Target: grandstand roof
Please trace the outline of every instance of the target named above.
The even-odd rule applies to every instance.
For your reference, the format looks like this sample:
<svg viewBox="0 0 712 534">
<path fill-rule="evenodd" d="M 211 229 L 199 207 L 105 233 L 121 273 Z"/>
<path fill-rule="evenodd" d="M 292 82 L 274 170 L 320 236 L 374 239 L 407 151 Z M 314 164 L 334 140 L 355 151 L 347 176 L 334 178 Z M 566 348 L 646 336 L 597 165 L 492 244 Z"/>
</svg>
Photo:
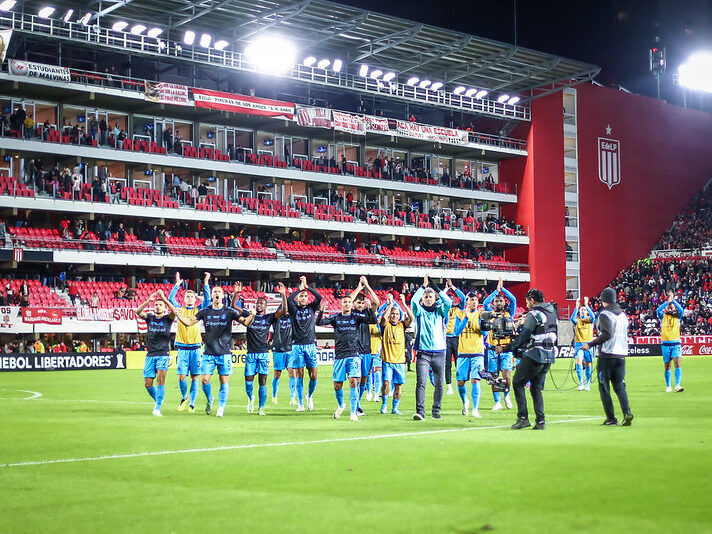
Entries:
<svg viewBox="0 0 712 534">
<path fill-rule="evenodd" d="M 449 83 L 487 89 L 491 92 L 519 93 L 526 98 L 534 88 L 553 88 L 552 84 L 563 85 L 593 79 L 601 69 L 597 66 L 513 45 L 324 0 L 89 0 L 83 9 L 97 11 L 102 19 L 135 21 L 160 26 L 168 30 L 165 37 L 179 40 L 185 30 L 206 31 L 217 38 L 229 40 L 236 51 L 242 51 L 245 43 L 264 31 L 282 34 L 295 42 L 302 56 L 342 57 L 353 69 L 355 64 L 364 63 L 393 71 L 402 76 L 415 75 Z M 35 13 L 45 1 L 29 0 L 22 3 L 22 11 Z M 60 5 L 78 11 L 77 3 L 70 0 L 61 0 L 55 4 L 60 9 Z"/>
</svg>

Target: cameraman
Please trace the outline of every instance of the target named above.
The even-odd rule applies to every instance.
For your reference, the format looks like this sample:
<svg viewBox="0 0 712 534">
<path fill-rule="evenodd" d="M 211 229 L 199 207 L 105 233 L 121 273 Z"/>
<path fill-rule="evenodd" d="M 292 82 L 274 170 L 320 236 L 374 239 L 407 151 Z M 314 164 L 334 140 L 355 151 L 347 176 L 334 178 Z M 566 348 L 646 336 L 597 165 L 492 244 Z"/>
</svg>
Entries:
<svg viewBox="0 0 712 534">
<path fill-rule="evenodd" d="M 529 310 L 520 334 L 508 345 L 499 345 L 494 348 L 498 354 L 505 352 L 520 351 L 521 357 L 516 369 L 513 380 L 513 387 L 518 410 L 518 419 L 511 429 L 519 429 L 531 426 L 529 421 L 525 393 L 525 386 L 527 382 L 531 383 L 530 391 L 534 405 L 536 420 L 533 430 L 545 430 L 545 422 L 542 392 L 546 374 L 555 358 L 557 339 L 557 314 L 552 304 L 544 302 L 544 295 L 539 289 L 530 289 L 526 296 L 526 303 Z"/>
</svg>

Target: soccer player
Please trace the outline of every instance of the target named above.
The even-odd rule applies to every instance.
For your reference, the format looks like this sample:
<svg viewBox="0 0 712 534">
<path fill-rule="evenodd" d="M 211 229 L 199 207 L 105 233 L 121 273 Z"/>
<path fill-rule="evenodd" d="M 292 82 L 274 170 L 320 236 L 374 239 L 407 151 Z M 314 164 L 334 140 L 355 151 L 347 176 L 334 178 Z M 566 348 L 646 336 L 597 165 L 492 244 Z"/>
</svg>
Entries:
<svg viewBox="0 0 712 534">
<path fill-rule="evenodd" d="M 289 356 L 292 350 L 292 323 L 291 318 L 288 313 L 288 306 L 285 285 L 280 282 L 278 288 L 278 292 L 282 298 L 282 309 L 283 314 L 278 318 L 274 314 L 272 324 L 273 332 L 271 341 L 273 362 L 274 376 L 272 382 L 272 401 L 274 405 L 278 404 L 278 391 L 279 383 L 282 371 L 286 368 Z M 296 404 L 295 378 L 291 372 L 289 378 L 290 405 Z"/>
<path fill-rule="evenodd" d="M 591 351 L 582 349 L 583 344 L 588 343 L 593 340 L 593 325 L 595 321 L 595 314 L 589 305 L 589 301 L 588 297 L 584 297 L 584 305 L 580 307 L 580 299 L 577 299 L 575 308 L 570 319 L 574 325 L 574 338 L 575 360 L 576 372 L 579 380 L 578 391 L 585 390 L 590 391 L 590 384 L 592 373 L 592 367 L 593 357 Z M 584 369 L 585 371 L 585 384 L 584 381 Z"/>
<path fill-rule="evenodd" d="M 447 387 L 446 394 L 452 394 L 453 392 L 451 381 L 452 367 L 453 358 L 457 363 L 458 353 L 458 347 L 459 339 L 454 331 L 457 312 L 465 309 L 465 302 L 466 298 L 463 292 L 454 286 L 451 279 L 447 279 L 445 287 L 447 291 L 453 291 L 459 299 L 458 307 L 452 306 L 448 315 L 448 321 L 446 329 L 446 352 L 445 375 L 445 380 Z"/>
<path fill-rule="evenodd" d="M 512 352 L 497 352 L 495 347 L 507 345 L 513 341 L 511 337 L 496 339 L 494 332 L 490 331 L 487 340 L 487 372 L 498 374 L 501 370 L 503 379 L 507 382 L 508 388 L 504 393 L 505 408 L 512 409 L 512 404 L 510 393 L 513 358 Z M 493 313 L 494 317 L 506 316 L 513 320 L 516 312 L 516 299 L 513 294 L 503 287 L 503 280 L 500 276 L 496 290 L 489 295 L 483 302 L 484 309 Z M 496 411 L 502 409 L 500 398 L 500 392 L 493 391 L 494 404 L 492 410 Z M 506 306 L 505 297 L 509 302 L 509 307 Z"/>
<path fill-rule="evenodd" d="M 360 326 L 368 324 L 369 319 L 367 314 L 352 314 L 353 304 L 352 296 L 348 295 L 341 298 L 341 312 L 325 319 L 319 314 L 318 324 L 325 326 L 329 325 L 333 327 L 335 336 L 335 357 L 333 369 L 333 382 L 337 404 L 337 408 L 332 417 L 339 419 L 345 407 L 344 402 L 343 383 L 348 377 L 350 389 L 350 421 L 359 421 L 358 411 L 359 397 L 362 391 L 361 383 L 362 372 L 360 368 L 362 360 L 359 355 L 359 344 Z"/>
<path fill-rule="evenodd" d="M 681 362 L 682 353 L 681 350 L 680 323 L 684 310 L 680 303 L 675 300 L 672 290 L 668 294 L 668 300 L 662 303 L 656 310 L 656 314 L 661 324 L 661 332 L 663 359 L 665 372 L 666 392 L 671 392 L 671 362 L 674 363 L 675 371 L 675 392 L 681 392 L 685 390 L 681 385 L 681 379 L 682 375 Z"/>
<path fill-rule="evenodd" d="M 383 382 L 383 364 L 381 356 L 382 346 L 380 329 L 378 324 L 369 324 L 370 342 L 370 347 L 372 358 L 372 372 L 369 376 L 369 380 L 367 383 L 367 392 L 370 397 L 371 391 L 371 385 L 373 385 L 373 395 L 372 399 L 376 402 L 378 402 Z M 371 400 L 368 396 L 366 400 Z"/>
<path fill-rule="evenodd" d="M 186 378 L 189 373 L 191 378 L 189 409 L 189 413 L 194 413 L 200 375 L 202 338 L 198 324 L 187 328 L 182 322 L 178 321 L 175 342 L 175 346 L 177 350 L 177 358 L 176 362 L 179 386 L 181 396 L 178 411 L 183 411 L 188 403 L 188 387 Z M 176 282 L 168 296 L 168 301 L 176 308 L 179 315 L 194 316 L 200 309 L 207 308 L 210 304 L 210 290 L 209 285 L 210 273 L 205 273 L 203 285 L 204 297 L 202 302 L 197 307 L 197 295 L 191 290 L 185 291 L 183 306 L 179 305 L 176 296 L 182 284 L 180 273 L 176 271 Z"/>
<path fill-rule="evenodd" d="M 245 324 L 244 310 L 225 306 L 223 302 L 224 294 L 222 287 L 216 286 L 211 289 L 211 306 L 201 310 L 194 316 L 190 317 L 179 315 L 177 319 L 187 326 L 192 326 L 199 321 L 203 321 L 205 348 L 201 364 L 202 388 L 207 400 L 205 411 L 206 415 L 211 415 L 214 401 L 210 380 L 216 368 L 218 372 L 220 384 L 217 417 L 223 417 L 229 394 L 229 378 L 232 373 L 232 326 L 233 320 Z M 237 293 L 241 288 L 239 284 L 234 288 Z"/>
<path fill-rule="evenodd" d="M 144 384 L 148 393 L 155 401 L 153 416 L 162 416 L 161 409 L 165 394 L 165 379 L 170 361 L 169 353 L 170 349 L 171 326 L 176 315 L 176 311 L 172 304 L 167 300 L 162 290 L 157 290 L 134 311 L 138 316 L 145 320 L 147 327 L 146 343 L 147 351 L 144 367 Z M 154 298 L 155 300 L 152 313 L 143 311 Z M 154 379 L 157 385 L 153 387 Z"/>
<path fill-rule="evenodd" d="M 434 376 L 434 390 L 432 410 L 432 417 L 439 420 L 443 393 L 445 356 L 446 350 L 445 333 L 446 321 L 452 302 L 446 291 L 439 291 L 434 282 L 426 274 L 422 285 L 413 296 L 411 303 L 412 310 L 415 318 L 417 331 L 414 349 L 417 355 L 416 370 L 417 374 L 416 397 L 416 412 L 413 416 L 414 420 L 423 421 L 425 417 L 425 386 L 430 368 Z"/>
<path fill-rule="evenodd" d="M 466 383 L 471 380 L 472 416 L 480 419 L 479 404 L 481 391 L 480 376 L 479 371 L 484 368 L 484 339 L 480 323 L 480 315 L 478 309 L 478 297 L 473 293 L 468 293 L 467 297 L 462 299 L 465 303 L 465 310 L 457 310 L 456 321 L 454 329 L 459 341 L 457 350 L 458 356 L 456 371 L 456 376 L 459 394 L 463 404 L 462 415 L 468 415 L 469 401 L 467 397 Z"/>
<path fill-rule="evenodd" d="M 258 415 L 262 416 L 266 415 L 264 408 L 267 396 L 266 384 L 269 366 L 269 352 L 270 346 L 269 337 L 272 324 L 284 314 L 284 308 L 280 307 L 275 313 L 266 313 L 267 303 L 265 297 L 259 297 L 256 302 L 256 313 L 252 314 L 245 320 L 247 345 L 247 353 L 245 363 L 245 390 L 248 398 L 247 413 L 254 413 L 254 378 L 257 373 L 259 383 L 258 396 L 259 400 Z M 233 295 L 233 302 L 236 302 L 237 295 Z M 280 288 L 285 291 L 283 284 Z"/>
<path fill-rule="evenodd" d="M 365 318 L 366 320 L 360 323 L 358 340 L 359 344 L 359 353 L 361 360 L 361 385 L 359 389 L 359 398 L 358 415 L 364 415 L 361 405 L 361 399 L 365 391 L 369 376 L 372 369 L 373 359 L 373 355 L 371 352 L 371 336 L 369 325 L 375 325 L 377 321 L 375 310 L 377 310 L 380 302 L 374 291 L 371 288 L 365 276 L 361 276 L 357 286 L 350 296 L 352 300 L 355 315 Z M 365 289 L 368 293 L 371 303 L 371 307 L 367 306 L 366 296 L 361 291 Z"/>
<path fill-rule="evenodd" d="M 301 276 L 299 289 L 288 297 L 287 301 L 289 314 L 292 320 L 292 350 L 287 367 L 294 370 L 298 405 L 296 412 L 304 412 L 303 387 L 304 366 L 306 366 L 310 378 L 307 400 L 307 408 L 312 411 L 314 407 L 312 397 L 317 384 L 318 372 L 318 362 L 316 352 L 316 338 L 315 323 L 316 315 L 321 306 L 322 297 L 316 290 L 308 286 L 306 276 Z M 315 299 L 309 304 L 308 300 L 310 292 Z"/>
<path fill-rule="evenodd" d="M 413 312 L 406 304 L 405 295 L 400 295 L 402 307 L 406 312 L 406 318 L 402 320 L 402 313 L 398 306 L 393 299 L 393 295 L 389 293 L 386 308 L 380 319 L 379 323 L 382 335 L 382 347 L 381 356 L 383 363 L 383 383 L 381 391 L 381 414 L 387 414 L 387 402 L 391 384 L 393 384 L 392 414 L 402 415 L 399 409 L 402 386 L 405 382 L 405 359 L 405 331 L 414 320 Z"/>
</svg>

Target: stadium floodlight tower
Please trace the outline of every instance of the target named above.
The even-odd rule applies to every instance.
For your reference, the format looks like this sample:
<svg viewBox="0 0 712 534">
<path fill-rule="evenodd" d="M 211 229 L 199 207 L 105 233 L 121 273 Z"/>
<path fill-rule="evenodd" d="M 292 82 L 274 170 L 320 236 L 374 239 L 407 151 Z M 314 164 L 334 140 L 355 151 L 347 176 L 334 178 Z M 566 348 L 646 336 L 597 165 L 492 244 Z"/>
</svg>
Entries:
<svg viewBox="0 0 712 534">
<path fill-rule="evenodd" d="M 257 70 L 268 73 L 275 74 L 283 74 L 294 66 L 297 53 L 295 46 L 292 42 L 282 37 L 275 35 L 261 35 L 249 44 L 245 49 L 245 56 L 254 66 Z"/>
<path fill-rule="evenodd" d="M 661 99 L 661 88 L 662 78 L 666 70 L 667 63 L 666 60 L 666 48 L 660 44 L 660 38 L 656 35 L 655 41 L 649 52 L 649 68 L 651 73 L 656 77 L 657 83 L 657 98 Z"/>
<path fill-rule="evenodd" d="M 693 55 L 684 63 L 679 66 L 678 73 L 678 84 L 681 86 L 691 90 L 712 93 L 712 52 L 700 52 Z"/>
</svg>

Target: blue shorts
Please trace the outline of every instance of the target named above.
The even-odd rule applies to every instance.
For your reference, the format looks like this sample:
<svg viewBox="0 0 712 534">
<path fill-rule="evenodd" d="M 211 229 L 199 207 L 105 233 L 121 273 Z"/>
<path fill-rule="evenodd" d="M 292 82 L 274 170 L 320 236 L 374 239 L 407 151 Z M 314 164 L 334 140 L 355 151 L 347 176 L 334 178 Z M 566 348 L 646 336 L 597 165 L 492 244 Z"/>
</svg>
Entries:
<svg viewBox="0 0 712 534">
<path fill-rule="evenodd" d="M 290 355 L 288 363 L 288 368 L 300 369 L 306 366 L 309 369 L 318 367 L 318 363 L 315 344 L 310 344 L 306 345 L 293 345 L 291 354 Z"/>
<path fill-rule="evenodd" d="M 491 373 L 496 373 L 502 370 L 512 371 L 512 358 L 513 356 L 511 352 L 504 352 L 498 355 L 493 348 L 488 348 L 487 353 L 487 371 Z"/>
<path fill-rule="evenodd" d="M 247 353 L 245 360 L 245 367 L 244 376 L 253 376 L 257 374 L 267 375 L 269 370 L 269 353 L 265 352 L 266 353 Z"/>
<path fill-rule="evenodd" d="M 335 359 L 333 366 L 333 382 L 343 382 L 348 378 L 361 378 L 361 359 L 357 356 L 353 357 L 350 357 Z"/>
<path fill-rule="evenodd" d="M 668 363 L 674 358 L 682 358 L 681 348 L 681 344 L 661 344 L 662 350 L 663 359 L 664 363 Z"/>
<path fill-rule="evenodd" d="M 167 354 L 166 356 L 148 356 L 145 358 L 143 378 L 155 378 L 158 370 L 167 370 L 169 366 L 170 362 L 170 358 Z"/>
<path fill-rule="evenodd" d="M 200 348 L 194 349 L 190 349 L 178 348 L 176 361 L 177 367 L 177 375 L 200 375 L 201 360 L 202 352 Z"/>
<path fill-rule="evenodd" d="M 275 371 L 281 371 L 288 367 L 287 365 L 291 352 L 272 352 L 273 363 L 273 367 Z"/>
<path fill-rule="evenodd" d="M 460 353 L 458 356 L 456 370 L 456 378 L 458 381 L 481 380 L 479 370 L 484 368 L 484 355 L 467 356 Z"/>
<path fill-rule="evenodd" d="M 383 367 L 383 363 L 380 354 L 372 354 L 372 368 Z"/>
<path fill-rule="evenodd" d="M 578 342 L 574 343 L 575 354 L 575 358 L 581 357 L 584 361 L 588 363 L 593 363 L 593 358 L 591 350 L 580 350 L 581 346 L 585 343 Z"/>
<path fill-rule="evenodd" d="M 405 363 L 395 363 L 383 362 L 383 380 L 393 384 L 393 385 L 400 384 L 405 384 L 406 380 Z"/>
<path fill-rule="evenodd" d="M 232 354 L 220 355 L 210 355 L 204 354 L 202 358 L 201 369 L 201 374 L 206 375 L 212 375 L 216 367 L 219 375 L 224 376 L 230 375 L 233 373 L 232 366 Z"/>
<path fill-rule="evenodd" d="M 369 353 L 370 354 L 360 354 L 359 357 L 361 360 L 361 376 L 364 377 L 370 376 L 369 375 L 373 366 L 373 355 Z"/>
</svg>

